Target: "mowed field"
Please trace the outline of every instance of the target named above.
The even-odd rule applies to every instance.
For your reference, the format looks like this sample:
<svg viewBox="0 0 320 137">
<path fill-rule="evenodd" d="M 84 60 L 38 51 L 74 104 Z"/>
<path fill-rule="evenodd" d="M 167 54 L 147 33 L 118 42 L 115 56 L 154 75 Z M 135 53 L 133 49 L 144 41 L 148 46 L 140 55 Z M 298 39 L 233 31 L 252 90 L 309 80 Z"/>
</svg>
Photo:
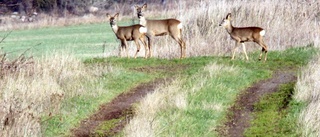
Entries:
<svg viewBox="0 0 320 137">
<path fill-rule="evenodd" d="M 0 36 L 5 37 L 3 36 L 8 35 L 5 40 L 1 43 L 2 51 L 8 53 L 9 56 L 13 57 L 18 55 L 22 53 L 28 49 L 27 54 L 37 57 L 39 57 L 52 54 L 54 52 L 60 52 L 71 53 L 77 57 L 85 58 L 86 57 L 93 57 L 102 56 L 104 52 L 109 53 L 118 48 L 119 45 L 115 36 L 108 22 L 91 24 L 81 25 L 77 25 L 65 27 L 50 27 L 38 29 L 22 30 L 4 31 L 0 32 Z M 121 24 L 126 24 L 125 22 Z"/>
<path fill-rule="evenodd" d="M 27 56 L 35 56 L 26 66 L 19 67 L 18 71 L 9 71 L 1 75 L 0 85 L 1 97 L 1 129 L 0 136 L 73 136 L 74 129 L 80 126 L 81 122 L 100 109 L 100 105 L 108 103 L 118 96 L 129 91 L 141 85 L 162 79 L 171 79 L 166 82 L 159 84 L 153 93 L 148 94 L 132 108 L 134 116 L 130 118 L 124 117 L 113 120 L 101 122 L 94 130 L 92 136 L 219 136 L 225 132 L 225 124 L 228 120 L 228 110 L 235 102 L 239 94 L 259 81 L 268 79 L 281 72 L 292 71 L 298 79 L 297 88 L 295 83 L 289 83 L 278 90 L 286 94 L 273 94 L 271 98 L 281 98 L 273 106 L 273 110 L 269 110 L 267 101 L 262 100 L 262 105 L 257 104 L 252 123 L 253 127 L 245 132 L 247 136 L 271 135 L 276 136 L 299 136 L 318 135 L 317 128 L 310 128 L 311 119 L 316 119 L 318 113 L 310 112 L 312 108 L 308 103 L 310 99 L 318 100 L 311 93 L 309 98 L 301 94 L 310 89 L 303 86 L 320 80 L 303 81 L 304 75 L 300 76 L 300 70 L 311 61 L 318 64 L 318 53 L 319 39 L 316 28 L 318 27 L 314 10 L 306 8 L 308 4 L 293 3 L 290 8 L 284 6 L 289 3 L 283 2 L 279 3 L 270 13 L 268 9 L 275 4 L 271 2 L 265 2 L 261 8 L 252 3 L 248 5 L 241 5 L 239 1 L 229 2 L 224 1 L 219 3 L 205 2 L 196 3 L 193 8 L 180 9 L 177 15 L 158 15 L 162 17 L 173 16 L 184 22 L 184 35 L 187 45 L 187 59 L 177 59 L 180 54 L 178 45 L 168 37 L 156 38 L 154 50 L 155 57 L 148 59 L 141 58 L 131 59 L 118 57 L 119 42 L 114 35 L 108 22 L 58 27 L 47 27 L 35 29 L 0 32 L 1 37 L 10 34 L 0 45 L 2 52 L 8 53 L 9 59 L 13 60 L 27 49 Z M 230 60 L 234 42 L 229 37 L 224 28 L 218 27 L 218 23 L 231 11 L 234 16 L 234 26 L 244 26 L 254 24 L 264 27 L 267 31 L 266 42 L 269 47 L 268 58 L 267 62 L 259 62 L 258 58 L 261 48 L 256 45 L 248 44 L 249 61 L 246 61 L 242 52 L 237 52 L 235 60 Z M 106 132 L 113 128 L 121 120 L 126 122 L 125 128 L 115 134 Z M 303 69 L 303 75 L 312 74 L 318 69 L 310 71 Z M 130 44 L 130 56 L 132 56 L 136 45 Z M 122 20 L 119 25 L 129 25 L 130 21 Z M 298 88 L 302 93 L 292 96 Z M 266 107 L 268 111 L 262 114 L 258 113 Z M 302 25 L 298 20 L 307 20 Z M 266 128 L 265 124 L 274 125 Z M 313 18 L 303 16 L 305 13 Z M 142 49 L 140 56 L 145 55 Z M 269 118 L 275 123 L 270 124 Z M 312 68 L 311 62 L 308 67 Z M 282 14 L 288 12 L 292 14 Z M 258 19 L 253 17 L 262 17 Z M 303 119 L 305 115 L 309 116 Z"/>
</svg>

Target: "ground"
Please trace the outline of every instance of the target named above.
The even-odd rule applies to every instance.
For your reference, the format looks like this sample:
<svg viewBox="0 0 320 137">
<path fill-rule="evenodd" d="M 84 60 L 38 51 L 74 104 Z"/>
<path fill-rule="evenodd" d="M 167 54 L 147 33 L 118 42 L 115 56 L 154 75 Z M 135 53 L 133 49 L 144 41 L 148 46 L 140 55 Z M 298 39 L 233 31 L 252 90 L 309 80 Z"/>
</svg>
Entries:
<svg viewBox="0 0 320 137">
<path fill-rule="evenodd" d="M 101 105 L 99 111 L 94 114 L 87 119 L 81 122 L 81 124 L 79 128 L 73 130 L 73 132 L 74 136 L 81 137 L 86 137 L 91 136 L 95 133 L 96 127 L 105 121 L 124 118 L 125 119 L 119 120 L 117 121 L 119 122 L 113 123 L 117 126 L 111 127 L 109 131 L 105 131 L 105 133 L 103 133 L 103 136 L 111 136 L 121 131 L 127 122 L 132 116 L 133 115 L 132 110 L 132 105 L 140 100 L 146 95 L 149 93 L 153 92 L 157 86 L 161 86 L 163 84 L 172 80 L 173 79 L 167 79 L 163 78 L 161 79 L 156 79 L 153 81 L 146 83 L 141 84 L 136 87 L 125 93 L 121 94 L 109 103 Z"/>
<path fill-rule="evenodd" d="M 73 129 L 73 135 L 79 137 L 83 137 L 94 136 L 96 129 L 96 127 L 105 121 L 109 121 L 114 119 L 118 119 L 109 130 L 99 134 L 103 136 L 111 136 L 116 134 L 121 131 L 130 118 L 134 115 L 132 112 L 132 105 L 137 102 L 141 99 L 147 94 L 154 91 L 155 88 L 164 84 L 171 80 L 165 79 L 156 79 L 150 82 L 141 84 L 127 92 L 120 95 L 109 103 L 101 105 L 99 111 L 94 114 L 87 119 L 82 121 L 80 126 L 76 129 Z M 244 130 L 250 126 L 250 121 L 252 118 L 250 114 L 253 112 L 253 105 L 260 99 L 262 95 L 274 92 L 276 92 L 280 85 L 283 84 L 296 81 L 295 71 L 279 71 L 274 74 L 272 78 L 265 80 L 260 81 L 256 83 L 242 92 L 238 97 L 235 104 L 228 111 L 228 120 L 223 127 L 220 127 L 218 132 L 223 136 L 238 137 L 244 133 Z"/>
<path fill-rule="evenodd" d="M 295 82 L 297 79 L 295 75 L 295 72 L 291 71 L 281 71 L 274 73 L 272 78 L 265 80 L 260 81 L 257 83 L 248 88 L 239 95 L 237 99 L 235 104 L 229 109 L 228 121 L 224 124 L 226 125 L 220 129 L 221 135 L 224 136 L 235 137 L 239 137 L 243 136 L 243 134 L 246 128 L 250 127 L 250 122 L 252 118 L 251 114 L 254 110 L 254 104 L 258 102 L 261 97 L 266 94 L 272 93 L 278 91 L 279 86 L 282 84 L 290 83 L 291 82 Z"/>
</svg>

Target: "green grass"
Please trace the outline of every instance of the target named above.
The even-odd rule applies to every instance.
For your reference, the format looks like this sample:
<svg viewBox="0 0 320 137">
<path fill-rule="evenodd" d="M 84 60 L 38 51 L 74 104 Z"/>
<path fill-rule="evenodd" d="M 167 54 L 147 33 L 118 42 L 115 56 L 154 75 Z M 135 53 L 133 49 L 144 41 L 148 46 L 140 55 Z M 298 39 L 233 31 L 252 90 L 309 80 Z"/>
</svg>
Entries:
<svg viewBox="0 0 320 137">
<path fill-rule="evenodd" d="M 131 59 L 123 58 L 112 57 L 108 58 L 100 58 L 88 59 L 83 62 L 89 67 L 93 67 L 97 65 L 114 66 L 118 66 L 115 69 L 119 68 L 113 73 L 109 73 L 102 75 L 96 83 L 81 83 L 88 85 L 87 92 L 94 92 L 89 89 L 95 89 L 96 84 L 104 84 L 103 89 L 107 92 L 99 96 L 78 96 L 70 99 L 64 100 L 62 107 L 62 113 L 52 117 L 43 117 L 43 124 L 47 125 L 45 132 L 46 136 L 62 136 L 70 134 L 69 129 L 73 127 L 90 114 L 97 110 L 100 104 L 109 102 L 110 101 L 121 93 L 125 92 L 139 84 L 153 80 L 157 78 L 162 78 L 174 75 L 182 75 L 182 73 L 190 73 L 195 72 L 207 62 L 210 62 L 210 60 L 199 60 L 198 62 L 194 62 L 198 58 L 194 58 L 189 60 L 172 60 L 160 59 L 152 58 L 147 60 L 143 58 Z M 184 71 L 184 69 L 193 64 L 193 67 L 188 67 L 187 71 Z M 104 123 L 108 124 L 111 122 L 106 122 Z M 141 72 L 146 70 L 146 72 Z"/>
<path fill-rule="evenodd" d="M 294 82 L 289 84 L 285 84 L 281 86 L 279 91 L 265 96 L 256 104 L 254 106 L 255 108 L 253 116 L 254 116 L 254 120 L 251 123 L 251 127 L 245 131 L 245 136 L 251 137 L 256 136 L 275 136 L 279 137 L 284 136 L 282 137 L 293 136 L 302 136 L 300 129 L 298 129 L 297 118 L 297 114 L 302 110 L 303 104 L 292 101 L 291 96 L 294 90 Z"/>
<path fill-rule="evenodd" d="M 216 128 L 225 121 L 227 108 L 233 104 L 238 94 L 243 90 L 259 80 L 270 78 L 273 72 L 277 70 L 296 70 L 307 63 L 317 51 L 313 48 L 293 48 L 284 51 L 274 52 L 270 52 L 269 60 L 263 64 L 263 62 L 238 60 L 230 61 L 230 58 L 204 57 L 198 57 L 195 62 L 202 60 L 210 60 L 208 64 L 203 64 L 204 67 L 218 66 L 222 67 L 212 74 L 205 69 L 200 69 L 195 73 L 193 73 L 185 77 L 185 82 L 180 87 L 184 87 L 180 92 L 187 93 L 187 107 L 182 109 L 178 107 L 168 107 L 167 109 L 161 110 L 155 118 L 160 121 L 159 128 L 155 131 L 158 136 L 218 136 Z M 217 62 L 217 64 L 213 63 L 211 62 Z M 294 128 L 291 125 L 290 128 Z"/>
<path fill-rule="evenodd" d="M 115 70 L 110 73 L 106 73 L 100 76 L 98 82 L 90 83 L 80 83 L 87 84 L 86 92 L 90 93 L 98 83 L 103 85 L 104 92 L 98 96 L 83 95 L 64 100 L 60 113 L 51 117 L 45 116 L 42 123 L 45 127 L 44 132 L 44 136 L 63 136 L 70 135 L 70 129 L 76 126 L 79 122 L 87 117 L 98 109 L 100 104 L 109 102 L 118 95 L 138 85 L 158 78 L 171 77 L 176 77 L 181 79 L 185 82 L 180 86 L 184 89 L 180 92 L 186 93 L 188 105 L 186 109 L 182 109 L 173 107 L 163 110 L 158 113 L 157 120 L 161 121 L 161 130 L 157 131 L 159 136 L 217 136 L 215 128 L 224 122 L 227 108 L 233 104 L 239 92 L 253 84 L 254 82 L 271 77 L 273 71 L 280 69 L 294 69 L 306 64 L 317 51 L 315 48 L 294 48 L 283 51 L 273 51 L 269 53 L 269 58 L 267 62 L 261 62 L 253 60 L 247 61 L 239 59 L 231 61 L 230 58 L 220 57 L 192 57 L 185 59 L 160 59 L 154 58 L 146 59 L 142 58 L 132 59 L 114 57 L 102 58 L 93 58 L 83 61 L 87 67 L 104 66 L 113 66 Z M 100 129 L 110 126 L 113 121 L 107 121 L 101 125 Z M 211 71 L 211 66 L 221 66 L 218 70 Z M 259 53 L 251 53 L 250 57 L 256 56 Z"/>
<path fill-rule="evenodd" d="M 120 94 L 127 91 L 131 88 L 135 86 L 140 83 L 152 80 L 154 77 L 151 75 L 147 75 L 143 73 L 137 73 L 131 72 L 124 70 L 120 70 L 116 72 L 118 73 L 113 73 L 105 75 L 98 79 L 98 81 L 91 83 L 78 83 L 81 84 L 87 84 L 86 91 L 89 95 L 78 96 L 68 99 L 64 100 L 61 107 L 61 113 L 56 115 L 52 117 L 46 117 L 48 116 L 43 117 L 43 124 L 46 125 L 44 131 L 45 136 L 64 136 L 70 134 L 69 130 L 78 124 L 82 120 L 90 114 L 94 113 L 99 107 L 103 103 L 109 102 L 114 98 Z M 100 86 L 97 84 L 103 84 L 103 88 L 104 92 L 98 96 L 92 96 L 88 93 L 93 92 L 97 91 L 90 91 L 96 89 L 95 86 Z"/>
<path fill-rule="evenodd" d="M 199 71 L 191 77 L 187 77 L 185 84 L 181 85 L 184 87 L 182 92 L 187 92 L 188 107 L 184 109 L 176 108 L 171 108 L 159 113 L 161 128 L 164 127 L 160 132 L 160 136 L 217 136 L 217 132 L 214 131 L 215 126 L 221 124 L 225 118 L 227 108 L 233 103 L 239 92 L 249 86 L 256 81 L 270 77 L 272 72 L 267 70 L 251 70 L 252 63 L 247 63 L 239 60 L 232 63 L 228 60 L 225 60 L 220 63 L 224 63 L 220 71 L 210 75 L 207 70 Z M 206 66 L 213 66 L 217 64 L 206 64 Z M 224 65 L 229 63 L 233 65 L 227 66 Z M 240 67 L 243 65 L 248 67 Z M 214 62 L 216 60 L 210 60 Z M 198 90 L 191 90 L 196 89 Z"/>
<path fill-rule="evenodd" d="M 39 57 L 53 53 L 53 51 L 67 51 L 72 53 L 79 57 L 93 57 L 98 55 L 102 55 L 103 51 L 107 52 L 118 48 L 119 43 L 116 38 L 107 20 L 105 23 L 101 23 L 69 26 L 67 27 L 50 27 L 37 29 L 23 30 L 14 30 L 10 33 L 9 31 L 0 31 L 0 38 L 4 37 L 5 35 L 9 34 L 7 38 L 0 44 L 0 46 L 4 52 L 10 53 L 9 56 L 11 57 L 15 57 L 21 54 L 27 49 L 31 49 L 27 54 L 37 57 Z M 127 21 L 123 21 L 118 24 L 123 25 L 127 25 L 130 23 Z M 103 46 L 106 42 L 106 49 L 104 49 Z"/>
<path fill-rule="evenodd" d="M 161 130 L 157 132 L 159 136 L 216 136 L 217 134 L 214 130 L 215 126 L 219 125 L 225 120 L 226 112 L 226 108 L 232 104 L 239 92 L 257 81 L 271 77 L 273 71 L 281 69 L 295 69 L 306 64 L 311 57 L 315 54 L 317 50 L 313 48 L 294 48 L 279 52 L 269 52 L 269 60 L 265 62 L 237 60 L 232 61 L 228 58 L 214 57 L 193 57 L 181 60 L 173 59 L 175 60 L 159 59 L 152 58 L 150 59 L 139 59 L 135 60 L 129 59 L 112 57 L 110 58 L 100 58 L 87 60 L 86 63 L 91 64 L 110 64 L 124 68 L 129 71 L 134 71 L 140 70 L 145 71 L 149 74 L 158 77 L 174 76 L 173 74 L 180 76 L 181 79 L 185 79 L 185 83 L 181 86 L 185 88 L 182 92 L 188 93 L 188 109 L 170 108 L 160 111 L 157 117 L 161 122 Z M 204 70 L 204 67 L 212 66 L 212 61 L 224 66 L 213 76 L 210 76 L 208 70 Z M 203 86 L 196 91 L 189 91 L 197 86 L 200 82 Z M 203 108 L 204 104 L 214 108 L 214 109 Z M 251 55 L 254 56 L 259 53 L 255 53 Z"/>
<path fill-rule="evenodd" d="M 95 86 L 102 84 L 105 92 L 99 96 L 83 95 L 64 100 L 61 107 L 61 113 L 50 117 L 44 115 L 42 122 L 45 136 L 64 136 L 70 134 L 69 129 L 77 125 L 82 120 L 97 110 L 100 104 L 110 102 L 113 98 L 139 84 L 153 80 L 157 78 L 172 77 L 181 78 L 184 82 L 181 86 L 186 94 L 188 106 L 186 109 L 173 108 L 169 108 L 160 112 L 157 117 L 161 122 L 162 129 L 157 132 L 159 136 L 216 136 L 215 128 L 224 122 L 226 114 L 226 109 L 233 104 L 236 97 L 240 91 L 248 87 L 257 81 L 271 77 L 272 73 L 277 70 L 296 69 L 306 64 L 317 51 L 315 48 L 308 47 L 302 48 L 291 48 L 284 51 L 272 51 L 268 52 L 268 59 L 265 63 L 255 60 L 258 56 L 259 52 L 249 53 L 249 61 L 238 59 L 231 61 L 229 57 L 192 57 L 184 59 L 159 59 L 155 58 L 147 59 L 140 58 L 132 59 L 114 57 L 102 58 L 88 58 L 103 52 L 103 43 L 105 42 L 114 46 L 107 47 L 107 52 L 117 48 L 118 43 L 108 23 L 103 23 L 71 26 L 67 27 L 52 27 L 29 30 L 21 30 L 13 31 L 0 45 L 3 51 L 10 53 L 10 57 L 15 57 L 27 49 L 32 47 L 30 54 L 36 57 L 40 57 L 58 51 L 69 51 L 81 58 L 87 58 L 84 62 L 88 67 L 103 66 L 114 66 L 114 69 L 120 69 L 111 73 L 107 73 L 99 77 L 98 82 L 88 83 L 84 82 L 79 84 L 87 84 L 86 92 L 91 93 Z M 216 72 L 209 69 L 213 66 L 220 66 L 221 68 Z M 0 37 L 8 33 L 9 32 L 0 32 Z M 130 23 L 128 22 L 122 22 L 122 26 Z"/>
</svg>

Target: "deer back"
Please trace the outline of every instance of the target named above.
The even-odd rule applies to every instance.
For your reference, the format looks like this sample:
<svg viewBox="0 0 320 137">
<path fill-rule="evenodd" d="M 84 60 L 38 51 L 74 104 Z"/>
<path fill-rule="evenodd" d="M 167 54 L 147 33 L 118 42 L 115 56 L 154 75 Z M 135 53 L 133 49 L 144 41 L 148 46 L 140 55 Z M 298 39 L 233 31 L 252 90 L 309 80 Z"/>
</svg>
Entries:
<svg viewBox="0 0 320 137">
<path fill-rule="evenodd" d="M 256 41 L 260 39 L 260 38 L 265 34 L 261 33 L 265 31 L 261 28 L 259 27 L 244 27 L 240 28 L 234 27 L 230 34 L 232 38 L 236 40 L 240 40 L 241 42 L 252 41 Z"/>
<path fill-rule="evenodd" d="M 135 24 L 137 25 L 127 26 L 119 26 L 118 31 L 116 34 L 119 39 L 123 39 L 130 40 L 137 39 L 143 36 L 146 32 L 146 30 L 142 29 L 146 27 L 141 26 L 143 25 Z"/>
<path fill-rule="evenodd" d="M 149 33 L 153 33 L 155 35 L 159 35 L 171 33 L 172 30 L 181 29 L 180 25 L 178 25 L 182 23 L 178 20 L 174 19 L 164 19 L 162 20 L 147 20 L 146 25 L 147 28 Z"/>
</svg>

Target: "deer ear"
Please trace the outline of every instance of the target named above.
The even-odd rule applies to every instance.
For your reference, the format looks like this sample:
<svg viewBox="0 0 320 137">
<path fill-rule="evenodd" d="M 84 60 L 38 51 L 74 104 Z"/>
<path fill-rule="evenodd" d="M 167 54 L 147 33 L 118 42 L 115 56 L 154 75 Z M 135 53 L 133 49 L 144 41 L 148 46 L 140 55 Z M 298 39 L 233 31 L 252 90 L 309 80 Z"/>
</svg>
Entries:
<svg viewBox="0 0 320 137">
<path fill-rule="evenodd" d="M 107 18 L 110 19 L 110 17 L 111 17 L 109 13 L 106 13 Z"/>
<path fill-rule="evenodd" d="M 142 9 L 146 9 L 147 8 L 147 4 L 145 3 L 142 7 Z"/>
<path fill-rule="evenodd" d="M 118 18 L 119 14 L 120 13 L 116 13 L 114 16 L 114 18 Z"/>
<path fill-rule="evenodd" d="M 140 7 L 137 5 L 134 6 L 136 10 L 137 9 Z"/>
<path fill-rule="evenodd" d="M 231 18 L 231 13 L 228 13 L 226 17 L 226 19 L 230 20 Z"/>
</svg>

